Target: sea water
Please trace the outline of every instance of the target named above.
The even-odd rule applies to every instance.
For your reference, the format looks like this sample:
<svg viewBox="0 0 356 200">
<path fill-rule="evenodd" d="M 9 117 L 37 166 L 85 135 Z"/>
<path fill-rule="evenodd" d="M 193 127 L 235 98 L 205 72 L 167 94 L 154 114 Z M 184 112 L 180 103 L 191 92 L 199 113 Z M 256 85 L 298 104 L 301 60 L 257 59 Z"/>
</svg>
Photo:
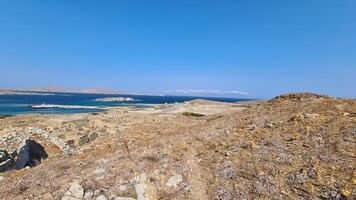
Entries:
<svg viewBox="0 0 356 200">
<path fill-rule="evenodd" d="M 226 102 L 236 102 L 250 99 L 225 98 L 211 97 L 200 97 L 178 96 L 160 96 L 138 95 L 114 94 L 94 94 L 72 93 L 42 93 L 40 96 L 37 92 L 32 95 L 29 94 L 23 95 L 18 94 L 14 95 L 0 95 L 0 115 L 12 115 L 36 113 L 43 114 L 55 114 L 78 113 L 97 112 L 104 111 L 108 107 L 127 106 L 141 108 L 149 105 L 182 102 L 198 99 L 202 99 Z M 59 108 L 37 109 L 30 107 L 32 105 L 41 105 L 39 104 L 62 105 L 66 105 L 83 106 L 83 108 Z M 102 98 L 106 98 L 108 97 L 130 97 L 136 100 L 135 101 L 125 102 L 112 102 L 96 101 L 96 99 Z M 86 106 L 90 106 L 90 108 L 84 107 Z"/>
</svg>

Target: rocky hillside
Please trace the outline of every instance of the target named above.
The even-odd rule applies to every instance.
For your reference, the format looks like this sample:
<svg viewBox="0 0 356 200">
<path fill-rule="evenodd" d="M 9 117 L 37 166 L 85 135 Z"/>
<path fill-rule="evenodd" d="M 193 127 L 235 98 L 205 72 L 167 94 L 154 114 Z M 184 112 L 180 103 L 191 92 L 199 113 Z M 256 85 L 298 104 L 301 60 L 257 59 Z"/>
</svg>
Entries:
<svg viewBox="0 0 356 200">
<path fill-rule="evenodd" d="M 60 116 L 32 115 L 9 117 L 0 120 L 0 199 L 97 199 L 136 200 L 211 199 L 221 200 L 240 199 L 356 199 L 356 99 L 339 99 L 313 94 L 286 94 L 267 101 L 247 102 L 226 105 L 200 102 L 158 106 L 153 109 L 136 110 L 131 108 L 124 108 L 97 114 L 68 115 Z"/>
</svg>

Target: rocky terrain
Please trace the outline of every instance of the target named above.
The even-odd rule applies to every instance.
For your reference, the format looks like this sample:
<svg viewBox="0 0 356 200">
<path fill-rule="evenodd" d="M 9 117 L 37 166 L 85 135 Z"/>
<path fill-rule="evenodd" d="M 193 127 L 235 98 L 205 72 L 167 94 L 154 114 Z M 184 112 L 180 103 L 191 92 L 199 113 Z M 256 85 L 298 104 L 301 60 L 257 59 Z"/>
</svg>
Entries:
<svg viewBox="0 0 356 200">
<path fill-rule="evenodd" d="M 241 199 L 356 199 L 356 99 L 341 99 L 305 93 L 283 95 L 267 101 L 231 103 L 220 103 L 200 100 L 184 103 L 164 105 L 144 109 L 120 108 L 101 113 L 61 115 L 28 115 L 0 118 L 0 199 L 59 199 L 68 200 L 85 199 L 144 200 L 213 199 L 218 200 Z"/>
</svg>

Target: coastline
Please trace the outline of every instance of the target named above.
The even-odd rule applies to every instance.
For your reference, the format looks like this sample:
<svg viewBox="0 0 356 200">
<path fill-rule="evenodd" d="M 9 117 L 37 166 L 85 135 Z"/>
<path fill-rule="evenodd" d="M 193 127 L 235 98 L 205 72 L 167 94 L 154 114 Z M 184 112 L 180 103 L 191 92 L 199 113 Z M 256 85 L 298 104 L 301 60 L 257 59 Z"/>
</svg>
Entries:
<svg viewBox="0 0 356 200">
<path fill-rule="evenodd" d="M 103 193 L 109 197 L 111 193 L 122 195 L 136 196 L 135 185 L 148 184 L 152 191 L 162 196 L 176 188 L 188 185 L 193 190 L 202 190 L 200 194 L 182 190 L 181 199 L 214 199 L 216 190 L 222 185 L 233 184 L 248 195 L 249 185 L 258 183 L 259 179 L 250 178 L 240 182 L 241 177 L 235 174 L 254 174 L 256 170 L 264 172 L 256 175 L 272 183 L 275 188 L 266 193 L 266 197 L 276 197 L 282 189 L 286 193 L 280 197 L 296 197 L 295 193 L 290 189 L 289 184 L 294 184 L 294 174 L 300 174 L 300 168 L 314 166 L 317 158 L 318 165 L 312 169 L 317 173 L 333 174 L 334 178 L 342 184 L 349 183 L 350 172 L 356 160 L 352 158 L 352 149 L 347 139 L 351 133 L 355 115 L 352 110 L 356 105 L 356 99 L 339 99 L 299 94 L 297 95 L 286 95 L 271 100 L 251 102 L 225 103 L 201 100 L 178 103 L 155 105 L 149 108 L 139 109 L 131 107 L 115 107 L 99 113 L 59 114 L 29 114 L 0 118 L 0 150 L 10 152 L 21 147 L 24 141 L 31 139 L 42 145 L 48 157 L 42 160 L 37 166 L 10 170 L 0 164 L 1 172 L 0 198 L 9 199 L 25 199 L 25 193 L 10 193 L 19 185 L 39 181 L 56 189 L 51 190 L 53 195 L 60 197 L 70 188 L 74 178 L 83 178 L 78 184 L 86 191 L 91 191 L 94 183 L 96 188 L 106 188 Z M 311 191 L 309 195 L 324 195 L 317 192 L 330 187 L 329 178 L 307 179 L 317 183 L 318 190 Z M 26 193 L 44 198 L 49 192 L 36 185 L 31 185 Z M 278 168 L 280 173 L 269 172 L 267 167 Z M 334 151 L 332 146 L 337 141 L 339 151 Z M 331 156 L 336 162 L 323 161 Z M 138 177 L 155 177 L 155 179 L 143 178 Z M 323 135 L 319 135 L 320 130 L 324 130 Z M 319 142 L 322 136 L 324 143 Z M 332 141 L 325 140 L 332 137 Z"/>
</svg>

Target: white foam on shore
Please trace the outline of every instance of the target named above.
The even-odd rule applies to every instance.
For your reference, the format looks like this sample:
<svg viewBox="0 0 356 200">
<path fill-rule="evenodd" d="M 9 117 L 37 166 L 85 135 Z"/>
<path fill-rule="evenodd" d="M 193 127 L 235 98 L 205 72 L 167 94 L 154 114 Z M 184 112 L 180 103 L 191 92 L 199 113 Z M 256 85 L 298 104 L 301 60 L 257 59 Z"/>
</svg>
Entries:
<svg viewBox="0 0 356 200">
<path fill-rule="evenodd" d="M 29 107 L 36 109 L 43 109 L 58 108 L 75 109 L 103 109 L 103 108 L 95 106 L 87 106 L 71 105 L 65 105 L 49 104 L 41 104 L 37 105 L 29 105 Z"/>
</svg>

